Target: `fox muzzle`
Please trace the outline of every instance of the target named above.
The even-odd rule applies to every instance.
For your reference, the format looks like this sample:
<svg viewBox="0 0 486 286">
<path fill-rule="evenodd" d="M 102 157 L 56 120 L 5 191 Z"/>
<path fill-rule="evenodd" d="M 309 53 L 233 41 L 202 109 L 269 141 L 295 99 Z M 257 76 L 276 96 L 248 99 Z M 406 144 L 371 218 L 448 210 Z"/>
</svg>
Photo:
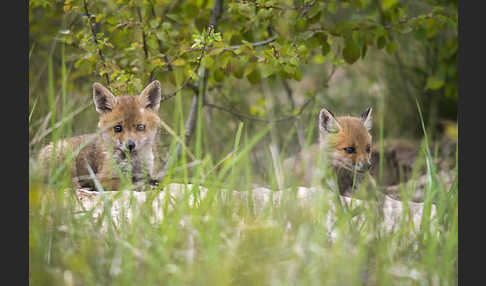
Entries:
<svg viewBox="0 0 486 286">
<path fill-rule="evenodd" d="M 133 151 L 135 149 L 136 145 L 134 141 L 130 140 L 128 140 L 126 144 L 126 147 L 129 152 Z"/>
<path fill-rule="evenodd" d="M 366 162 L 358 162 L 357 164 L 357 168 L 361 171 L 366 171 L 370 169 L 371 167 L 371 163 L 368 161 L 364 161 Z"/>
</svg>

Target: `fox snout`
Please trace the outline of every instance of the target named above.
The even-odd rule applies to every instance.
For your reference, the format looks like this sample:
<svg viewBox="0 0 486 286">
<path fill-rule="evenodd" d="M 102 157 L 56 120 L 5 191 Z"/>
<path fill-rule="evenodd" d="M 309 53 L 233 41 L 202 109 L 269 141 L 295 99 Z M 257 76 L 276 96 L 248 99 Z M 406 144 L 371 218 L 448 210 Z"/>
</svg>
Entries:
<svg viewBox="0 0 486 286">
<path fill-rule="evenodd" d="M 357 166 L 358 170 L 363 171 L 365 171 L 370 169 L 372 165 L 371 165 L 370 161 L 367 160 L 362 162 L 361 161 L 357 162 Z"/>
<path fill-rule="evenodd" d="M 362 162 L 358 162 L 358 167 L 359 169 L 364 171 L 365 170 L 369 170 L 371 167 L 371 163 L 369 161 L 366 161 Z"/>
<path fill-rule="evenodd" d="M 131 140 L 128 140 L 126 144 L 126 148 L 129 152 L 133 152 L 131 151 L 134 150 L 136 146 L 135 142 Z"/>
</svg>

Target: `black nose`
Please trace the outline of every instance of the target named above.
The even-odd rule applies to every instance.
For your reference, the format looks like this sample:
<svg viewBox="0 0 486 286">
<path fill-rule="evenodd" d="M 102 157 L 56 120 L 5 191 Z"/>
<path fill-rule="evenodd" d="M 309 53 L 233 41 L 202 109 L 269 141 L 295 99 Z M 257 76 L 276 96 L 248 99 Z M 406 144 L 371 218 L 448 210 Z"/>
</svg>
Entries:
<svg viewBox="0 0 486 286">
<path fill-rule="evenodd" d="M 130 140 L 128 140 L 127 145 L 128 150 L 131 151 L 135 148 L 136 145 L 135 142 L 134 142 Z"/>
<path fill-rule="evenodd" d="M 371 164 L 370 162 L 365 162 L 364 166 L 366 170 L 367 169 L 370 169 L 372 165 Z"/>
</svg>

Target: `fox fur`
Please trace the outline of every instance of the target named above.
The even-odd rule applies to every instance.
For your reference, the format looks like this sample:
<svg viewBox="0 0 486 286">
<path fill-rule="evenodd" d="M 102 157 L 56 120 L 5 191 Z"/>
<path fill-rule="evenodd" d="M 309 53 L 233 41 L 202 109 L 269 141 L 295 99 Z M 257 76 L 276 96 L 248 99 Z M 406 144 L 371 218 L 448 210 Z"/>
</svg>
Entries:
<svg viewBox="0 0 486 286">
<path fill-rule="evenodd" d="M 98 132 L 91 134 L 81 135 L 58 141 L 56 147 L 51 143 L 44 147 L 39 154 L 39 161 L 43 170 L 48 170 L 52 159 L 57 165 L 71 153 L 75 155 L 72 165 L 72 176 L 75 187 L 86 187 L 91 188 L 96 187 L 96 183 L 93 179 L 93 173 L 104 189 L 117 190 L 120 184 L 120 175 L 124 176 L 130 173 L 133 183 L 146 179 L 153 183 L 154 159 L 153 149 L 160 120 L 158 113 L 161 97 L 160 81 L 152 81 L 138 96 L 127 95 L 121 96 L 115 96 L 105 87 L 99 83 L 93 83 L 93 100 L 99 117 Z"/>
<path fill-rule="evenodd" d="M 315 183 L 316 178 L 320 181 L 325 171 L 321 168 L 332 168 L 336 175 L 339 192 L 344 195 L 350 195 L 354 192 L 361 181 L 366 177 L 371 166 L 372 138 L 370 131 L 372 127 L 371 108 L 366 109 L 359 117 L 349 116 L 336 117 L 328 109 L 322 108 L 319 114 L 319 143 L 311 146 L 307 149 L 302 151 L 296 156 L 285 160 L 284 165 L 287 170 L 291 169 L 298 179 L 303 180 L 307 184 Z"/>
</svg>

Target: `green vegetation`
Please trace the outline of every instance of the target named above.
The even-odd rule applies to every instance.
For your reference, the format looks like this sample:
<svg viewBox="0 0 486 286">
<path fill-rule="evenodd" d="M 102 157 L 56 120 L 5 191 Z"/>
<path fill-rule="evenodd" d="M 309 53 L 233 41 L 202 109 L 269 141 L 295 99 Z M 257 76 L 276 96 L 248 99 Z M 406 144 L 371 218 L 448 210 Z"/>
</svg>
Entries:
<svg viewBox="0 0 486 286">
<path fill-rule="evenodd" d="M 29 176 L 29 284 L 34 285 L 437 285 L 458 285 L 458 208 L 457 163 L 453 171 L 456 177 L 450 188 L 437 176 L 441 168 L 436 162 L 441 150 L 428 148 L 441 138 L 454 136 L 457 106 L 457 1 L 365 1 L 224 1 L 220 9 L 211 1 L 161 1 L 157 0 L 59 1 L 29 0 L 30 49 L 29 58 L 29 125 L 31 166 Z M 425 186 L 424 213 L 418 232 L 410 221 L 410 208 L 405 203 L 402 219 L 393 232 L 385 232 L 379 226 L 382 219 L 379 202 L 370 199 L 363 207 L 337 210 L 336 239 L 331 239 L 327 218 L 330 210 L 329 201 L 337 199 L 333 192 L 324 192 L 303 207 L 295 196 L 300 180 L 286 182 L 281 204 L 268 204 L 262 212 L 254 213 L 255 202 L 238 200 L 226 195 L 228 189 L 249 192 L 259 185 L 277 191 L 281 182 L 276 163 L 317 141 L 317 113 L 323 105 L 336 112 L 357 114 L 369 105 L 373 107 L 374 122 L 373 137 L 382 151 L 387 138 L 409 137 L 423 143 L 413 171 L 412 180 L 424 174 L 428 180 Z M 152 78 L 160 81 L 166 98 L 161 104 L 160 116 L 184 143 L 180 148 L 174 135 L 162 127 L 157 146 L 157 170 L 162 170 L 168 160 L 167 174 L 159 186 L 146 194 L 150 199 L 142 205 L 132 204 L 133 218 L 113 221 L 109 208 L 119 197 L 104 201 L 104 212 L 94 219 L 91 212 L 77 209 L 78 199 L 71 190 L 69 159 L 54 168 L 48 184 L 39 182 L 35 161 L 38 151 L 47 142 L 96 130 L 97 116 L 92 103 L 91 88 L 94 81 L 100 81 L 116 94 L 139 92 Z M 174 182 L 208 188 L 207 196 L 202 197 L 198 188 L 191 188 L 180 200 L 166 200 L 162 220 L 154 222 L 151 202 L 167 185 Z M 400 191 L 405 202 L 416 190 L 414 184 L 406 184 Z M 436 206 L 436 218 L 429 218 L 432 204 Z M 358 213 L 365 218 L 358 224 L 354 218 Z M 272 156 L 271 148 L 276 148 L 278 157 Z"/>
</svg>

